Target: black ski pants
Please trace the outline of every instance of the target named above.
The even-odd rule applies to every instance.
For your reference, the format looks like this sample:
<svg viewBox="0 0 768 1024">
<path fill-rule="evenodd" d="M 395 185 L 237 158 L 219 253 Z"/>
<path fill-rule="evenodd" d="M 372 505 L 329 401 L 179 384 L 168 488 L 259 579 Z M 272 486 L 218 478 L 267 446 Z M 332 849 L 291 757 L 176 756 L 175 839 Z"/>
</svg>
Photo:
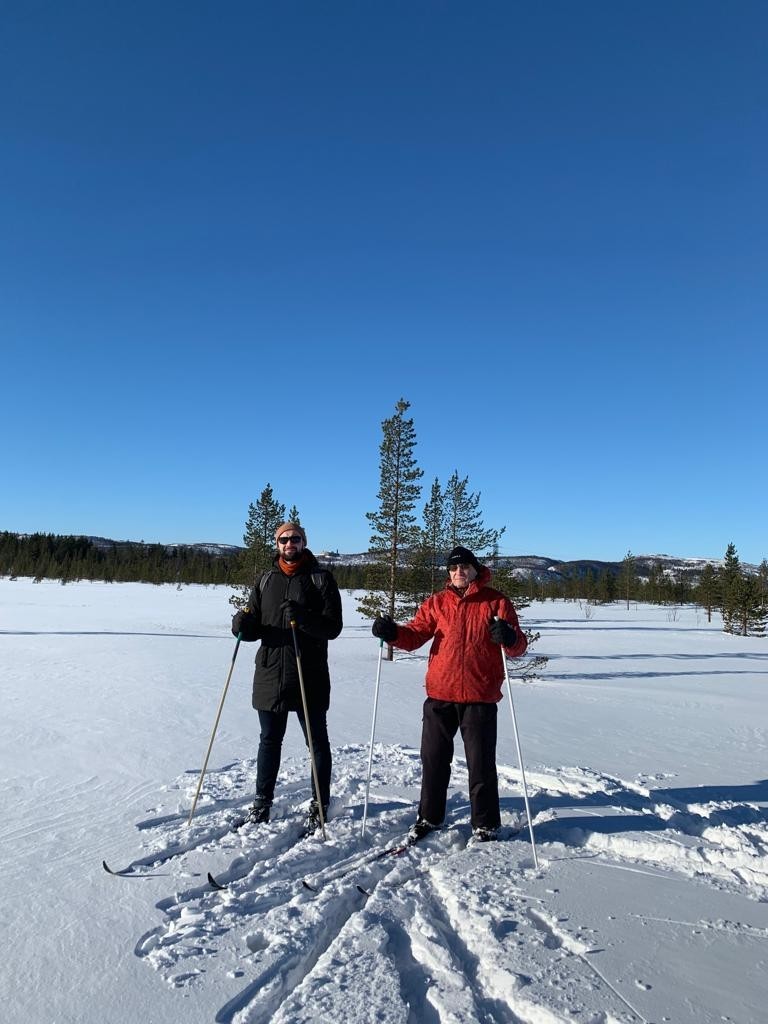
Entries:
<svg viewBox="0 0 768 1024">
<path fill-rule="evenodd" d="M 269 805 L 273 802 L 275 786 L 280 767 L 282 745 L 290 711 L 275 712 L 258 710 L 261 730 L 257 761 L 256 803 Z M 320 801 L 325 809 L 329 805 L 332 762 L 325 710 L 310 710 L 309 715 L 314 754 L 320 789 Z M 308 746 L 306 725 L 302 709 L 296 713 Z M 312 777 L 312 790 L 314 799 L 318 799 Z"/>
<path fill-rule="evenodd" d="M 454 736 L 461 731 L 468 771 L 472 826 L 492 829 L 500 826 L 498 779 L 496 765 L 497 707 L 496 703 L 454 703 L 427 698 L 423 707 L 423 722 L 421 744 L 421 758 L 423 769 L 419 816 L 436 825 L 441 824 L 445 818 L 447 796 L 454 750 Z"/>
</svg>

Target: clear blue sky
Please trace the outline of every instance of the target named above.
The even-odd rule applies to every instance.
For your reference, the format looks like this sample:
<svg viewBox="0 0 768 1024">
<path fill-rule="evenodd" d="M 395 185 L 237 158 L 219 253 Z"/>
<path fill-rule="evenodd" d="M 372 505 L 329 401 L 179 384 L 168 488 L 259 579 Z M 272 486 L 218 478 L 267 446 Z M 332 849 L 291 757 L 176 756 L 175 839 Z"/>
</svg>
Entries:
<svg viewBox="0 0 768 1024">
<path fill-rule="evenodd" d="M 281 501 L 299 506 L 313 549 L 365 550 L 370 535 L 364 513 L 376 507 L 380 426 L 402 395 L 412 404 L 425 490 L 457 469 L 481 493 L 487 525 L 507 526 L 503 552 L 618 559 L 627 551 L 720 557 L 732 539 L 745 562 L 767 556 L 766 394 L 768 109 L 768 6 L 763 2 L 407 2 L 45 3 L 18 0 L 0 11 L 0 529 L 81 533 L 160 542 L 240 542 L 248 505 L 269 481 Z"/>
</svg>

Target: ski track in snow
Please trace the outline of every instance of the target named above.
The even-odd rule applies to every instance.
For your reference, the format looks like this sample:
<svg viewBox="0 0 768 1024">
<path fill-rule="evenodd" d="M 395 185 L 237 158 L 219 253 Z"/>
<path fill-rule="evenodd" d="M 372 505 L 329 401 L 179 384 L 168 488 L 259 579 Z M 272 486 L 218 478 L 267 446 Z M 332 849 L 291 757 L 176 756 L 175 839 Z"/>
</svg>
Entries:
<svg viewBox="0 0 768 1024">
<path fill-rule="evenodd" d="M 476 1021 L 492 1024 L 628 1024 L 645 1021 L 641 999 L 653 986 L 653 978 L 612 980 L 599 964 L 609 939 L 559 914 L 555 890 L 545 889 L 547 872 L 562 861 L 588 861 L 591 868 L 648 873 L 671 879 L 683 877 L 728 892 L 768 902 L 768 811 L 758 802 L 718 799 L 706 789 L 675 791 L 664 777 L 627 781 L 580 767 L 541 768 L 527 773 L 541 870 L 535 872 L 527 832 L 506 829 L 507 842 L 471 844 L 464 761 L 455 759 L 446 829 L 399 856 L 367 863 L 373 852 L 399 840 L 413 820 L 421 769 L 417 750 L 399 746 L 375 746 L 367 836 L 360 836 L 368 746 L 347 745 L 334 750 L 334 788 L 325 844 L 318 835 L 299 841 L 300 824 L 309 794 L 307 765 L 289 759 L 283 766 L 270 825 L 230 829 L 247 807 L 254 787 L 255 760 L 243 761 L 209 773 L 193 826 L 185 824 L 197 777 L 191 771 L 176 782 L 180 811 L 137 822 L 145 849 L 130 866 L 134 878 L 165 862 L 174 865 L 179 889 L 157 903 L 163 920 L 139 938 L 134 952 L 178 990 L 205 983 L 207 973 L 231 979 L 234 991 L 215 1016 L 223 1024 L 338 1022 L 340 1005 L 346 1018 L 431 1024 Z M 499 766 L 504 825 L 521 822 L 522 802 L 518 769 Z M 650 919 L 706 933 L 741 932 L 756 940 L 768 938 L 768 930 L 730 921 Z M 212 891 L 205 877 L 208 869 L 228 888 Z M 301 884 L 304 878 L 319 890 L 315 894 Z"/>
</svg>

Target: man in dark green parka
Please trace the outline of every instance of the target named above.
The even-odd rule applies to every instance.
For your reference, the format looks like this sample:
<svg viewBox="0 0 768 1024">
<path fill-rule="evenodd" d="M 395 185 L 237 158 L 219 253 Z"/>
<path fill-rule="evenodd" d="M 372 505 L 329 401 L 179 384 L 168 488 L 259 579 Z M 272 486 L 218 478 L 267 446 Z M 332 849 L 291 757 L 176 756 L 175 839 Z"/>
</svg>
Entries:
<svg viewBox="0 0 768 1024">
<path fill-rule="evenodd" d="M 330 797 L 331 756 L 326 717 L 330 702 L 330 682 L 327 644 L 341 633 L 342 625 L 341 601 L 338 587 L 331 572 L 322 568 L 306 545 L 306 533 L 299 523 L 285 522 L 275 532 L 277 551 L 272 568 L 263 573 L 250 595 L 246 609 L 233 616 L 232 632 L 246 642 L 260 640 L 253 685 L 253 706 L 259 713 L 261 731 L 257 762 L 256 798 L 249 819 L 257 823 L 268 822 L 281 758 L 281 750 L 289 713 L 296 712 L 306 741 L 307 737 L 291 621 L 295 623 L 305 687 L 309 722 L 320 793 L 314 791 L 306 826 L 311 832 L 320 825 L 319 799 L 325 819 Z"/>
</svg>

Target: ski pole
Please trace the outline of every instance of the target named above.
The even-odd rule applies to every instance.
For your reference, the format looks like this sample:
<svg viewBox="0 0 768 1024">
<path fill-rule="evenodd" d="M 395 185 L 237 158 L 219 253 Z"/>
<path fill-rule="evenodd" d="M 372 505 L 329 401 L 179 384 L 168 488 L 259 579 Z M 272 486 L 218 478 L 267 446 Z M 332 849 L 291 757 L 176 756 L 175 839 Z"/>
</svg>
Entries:
<svg viewBox="0 0 768 1024">
<path fill-rule="evenodd" d="M 302 666 L 296 631 L 296 622 L 292 618 L 290 622 L 297 665 L 306 732 L 307 741 L 310 757 L 312 775 L 318 807 L 323 841 L 327 840 L 325 828 L 325 822 L 314 750 L 303 676 Z"/>
<path fill-rule="evenodd" d="M 370 784 L 372 772 L 372 767 L 373 749 L 379 692 L 382 664 L 384 642 L 381 638 L 379 647 L 378 664 L 376 678 L 373 712 L 369 750 L 368 770 L 365 794 L 364 807 L 361 836 L 365 837 Z"/>
<path fill-rule="evenodd" d="M 225 700 L 234 668 L 236 658 L 241 640 L 242 633 L 238 633 L 229 671 L 226 680 L 222 695 L 220 700 L 214 724 L 197 787 L 187 824 L 187 826 L 191 825 L 200 793 L 203 781 Z"/>
<path fill-rule="evenodd" d="M 513 725 L 513 729 L 517 753 L 521 774 L 525 809 L 533 855 L 534 867 L 538 870 L 539 866 L 537 856 L 532 823 L 523 759 L 520 744 L 508 667 L 505 652 L 502 645 L 501 654 Z"/>
</svg>

